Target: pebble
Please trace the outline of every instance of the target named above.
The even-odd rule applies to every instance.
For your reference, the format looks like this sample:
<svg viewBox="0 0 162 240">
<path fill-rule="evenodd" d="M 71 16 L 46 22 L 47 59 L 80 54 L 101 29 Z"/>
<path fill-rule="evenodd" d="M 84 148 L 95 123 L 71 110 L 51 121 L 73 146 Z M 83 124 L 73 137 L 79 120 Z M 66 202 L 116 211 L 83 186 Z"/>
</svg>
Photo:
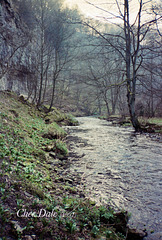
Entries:
<svg viewBox="0 0 162 240">
<path fill-rule="evenodd" d="M 33 240 L 33 238 L 29 235 L 25 235 L 24 240 Z"/>
<path fill-rule="evenodd" d="M 162 240 L 162 232 L 156 232 L 158 233 L 154 233 L 143 239 L 148 240 Z"/>
</svg>

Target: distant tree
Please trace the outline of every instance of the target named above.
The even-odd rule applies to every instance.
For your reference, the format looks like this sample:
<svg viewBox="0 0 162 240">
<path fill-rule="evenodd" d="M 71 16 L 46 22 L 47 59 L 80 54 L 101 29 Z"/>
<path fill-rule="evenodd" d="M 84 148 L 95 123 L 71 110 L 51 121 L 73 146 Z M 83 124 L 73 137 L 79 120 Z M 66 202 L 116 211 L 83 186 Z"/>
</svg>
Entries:
<svg viewBox="0 0 162 240">
<path fill-rule="evenodd" d="M 143 102 L 144 114 L 145 114 L 150 117 L 154 117 L 159 111 L 159 107 L 161 102 L 162 88 L 161 89 L 162 83 L 162 55 L 160 37 L 156 30 L 155 29 L 151 31 L 146 39 L 145 43 L 143 47 L 145 47 L 145 53 L 143 56 L 143 62 L 138 79 L 140 83 L 138 87 L 138 91 L 140 92 L 140 96 L 143 96 L 144 101 Z"/>
<path fill-rule="evenodd" d="M 96 88 L 98 98 L 99 102 L 103 101 L 105 105 L 107 110 L 107 115 L 109 116 L 113 114 L 115 114 L 118 103 L 118 100 L 120 89 L 124 82 L 123 77 L 124 79 L 124 75 L 122 72 L 122 62 L 121 58 L 118 53 L 115 52 L 113 48 L 108 47 L 104 46 L 104 42 L 102 40 L 102 44 L 100 41 L 98 48 L 98 53 L 94 49 L 93 55 L 94 57 L 94 53 L 97 57 L 95 57 L 89 61 L 89 72 L 88 76 L 87 83 Z"/>
<path fill-rule="evenodd" d="M 161 16 L 152 14 L 151 15 L 152 11 L 150 7 L 150 1 L 143 2 L 142 0 L 138 1 L 138 9 L 137 14 L 133 22 L 131 22 L 130 17 L 131 13 L 130 6 L 130 0 L 124 0 L 123 4 L 116 0 L 115 2 L 117 11 L 118 9 L 118 14 L 116 14 L 107 10 L 101 9 L 109 15 L 112 21 L 112 17 L 120 20 L 124 23 L 122 27 L 121 22 L 116 22 L 114 23 L 117 29 L 115 33 L 103 33 L 102 31 L 95 28 L 88 23 L 84 23 L 92 29 L 101 37 L 112 47 L 120 54 L 123 59 L 125 63 L 125 72 L 127 87 L 127 98 L 128 106 L 132 124 L 136 131 L 140 131 L 140 125 L 136 115 L 135 108 L 136 90 L 137 82 L 137 78 L 138 72 L 142 64 L 143 60 L 143 44 L 146 37 L 153 25 L 155 26 L 162 18 Z M 147 14 L 146 11 L 150 13 L 149 19 L 142 19 L 144 11 Z M 109 17 L 105 18 L 105 19 L 109 20 Z M 91 4 L 95 6 L 95 4 Z"/>
<path fill-rule="evenodd" d="M 51 33 L 49 41 L 50 41 L 51 49 L 52 56 L 51 57 L 52 87 L 52 92 L 50 104 L 49 111 L 51 110 L 54 102 L 55 91 L 56 87 L 56 82 L 59 78 L 60 74 L 66 70 L 66 65 L 67 67 L 73 58 L 73 55 L 71 51 L 71 41 L 70 41 L 75 32 L 74 30 L 68 22 L 67 20 L 69 16 L 70 12 L 67 11 L 69 10 L 66 10 L 59 12 L 56 14 L 54 19 L 52 18 L 51 20 L 50 29 L 49 29 Z"/>
<path fill-rule="evenodd" d="M 56 86 L 56 83 L 59 78 L 61 72 L 65 71 L 65 66 L 69 61 L 69 45 L 70 39 L 73 33 L 73 30 L 68 22 L 70 10 L 64 9 L 62 7 L 62 1 L 44 0 L 34 0 L 31 4 L 31 10 L 33 13 L 33 24 L 32 28 L 33 36 L 33 44 L 35 48 L 33 55 L 36 61 L 35 66 L 36 64 L 37 82 L 36 92 L 37 97 L 35 97 L 36 101 L 38 107 L 40 107 L 44 101 L 48 92 L 48 98 L 50 105 L 49 109 L 50 111 L 53 105 Z M 26 22 L 28 18 L 28 14 L 26 14 L 25 18 Z M 31 0 L 25 0 L 29 3 Z M 49 97 L 50 93 L 50 99 Z"/>
</svg>

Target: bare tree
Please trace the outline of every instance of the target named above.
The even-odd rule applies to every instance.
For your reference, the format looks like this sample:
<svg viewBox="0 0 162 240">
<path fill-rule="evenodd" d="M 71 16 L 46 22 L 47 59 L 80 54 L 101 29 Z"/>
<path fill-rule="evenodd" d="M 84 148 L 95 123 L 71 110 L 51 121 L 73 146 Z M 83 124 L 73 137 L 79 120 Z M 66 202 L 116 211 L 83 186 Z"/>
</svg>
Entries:
<svg viewBox="0 0 162 240">
<path fill-rule="evenodd" d="M 159 114 L 159 108 L 161 100 L 162 88 L 161 89 L 162 83 L 162 53 L 161 46 L 160 37 L 157 31 L 155 31 L 155 29 L 149 33 L 147 38 L 143 47 L 145 47 L 145 54 L 143 57 L 143 62 L 138 79 L 140 84 L 138 86 L 138 91 L 140 92 L 140 96 L 144 98 L 142 103 L 144 110 L 144 114 L 150 117 L 154 117 L 154 116 Z"/>
<path fill-rule="evenodd" d="M 65 70 L 65 66 L 68 62 L 70 58 L 69 51 L 70 39 L 73 33 L 70 24 L 66 21 L 70 16 L 70 10 L 65 9 L 61 8 L 61 1 L 45 0 L 34 0 L 32 3 L 32 9 L 35 16 L 34 22 L 33 35 L 33 43 L 35 47 L 34 53 L 37 57 L 36 58 L 36 70 L 38 78 L 37 85 L 37 98 L 36 102 L 38 107 L 42 105 L 45 99 L 48 94 L 48 101 L 50 105 L 49 110 L 51 110 L 53 105 L 55 92 L 56 88 L 56 83 L 60 76 L 60 73 Z"/>
<path fill-rule="evenodd" d="M 94 50 L 93 55 L 91 54 L 94 59 L 89 60 L 89 72 L 88 77 L 87 84 L 90 84 L 96 88 L 98 94 L 97 95 L 105 104 L 107 111 L 107 116 L 115 114 L 117 106 L 120 89 L 124 82 L 123 77 L 124 79 L 124 75 L 122 71 L 122 60 L 120 56 L 117 52 L 115 52 L 113 48 L 104 46 L 103 40 L 102 43 L 100 41 L 98 47 L 98 51 Z M 93 56 L 96 55 L 97 57 Z"/>
<path fill-rule="evenodd" d="M 146 37 L 152 26 L 157 24 L 162 18 L 161 16 L 156 15 L 150 15 L 148 14 L 150 18 L 143 20 L 142 15 L 145 10 L 146 14 L 146 9 L 151 12 L 150 1 L 143 2 L 142 0 L 138 1 L 138 10 L 135 18 L 133 22 L 130 19 L 131 12 L 130 7 L 130 0 L 124 0 L 124 4 L 122 4 L 117 0 L 115 0 L 116 7 L 118 10 L 118 15 L 113 12 L 109 12 L 108 10 L 102 9 L 93 4 L 89 3 L 95 7 L 99 8 L 105 12 L 110 17 L 104 17 L 108 22 L 110 18 L 116 18 L 123 22 L 123 27 L 120 21 L 114 23 L 117 29 L 116 33 L 104 33 L 94 27 L 88 23 L 84 23 L 92 29 L 101 37 L 106 41 L 108 45 L 112 47 L 120 54 L 123 59 L 125 63 L 125 72 L 127 87 L 127 98 L 128 106 L 132 124 L 136 131 L 139 131 L 141 128 L 135 112 L 136 87 L 137 79 L 138 72 L 142 64 L 143 60 L 143 53 L 144 49 L 143 47 L 143 43 Z"/>
</svg>

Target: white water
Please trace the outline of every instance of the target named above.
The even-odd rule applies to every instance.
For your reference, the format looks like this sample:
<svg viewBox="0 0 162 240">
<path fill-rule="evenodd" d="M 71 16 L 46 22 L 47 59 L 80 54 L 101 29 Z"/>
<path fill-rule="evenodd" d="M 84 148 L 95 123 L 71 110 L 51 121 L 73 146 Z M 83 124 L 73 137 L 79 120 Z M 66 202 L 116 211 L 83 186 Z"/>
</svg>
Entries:
<svg viewBox="0 0 162 240">
<path fill-rule="evenodd" d="M 149 234 L 147 239 L 162 239 L 162 210 L 162 152 L 161 143 L 152 140 L 146 135 L 134 134 L 133 128 L 115 127 L 106 121 L 88 117 L 77 118 L 80 124 L 78 127 L 66 127 L 70 135 L 75 141 L 70 145 L 71 151 L 83 157 L 79 158 L 72 157 L 70 171 L 81 174 L 83 183 L 86 184 L 87 197 L 90 197 L 99 203 L 100 202 L 107 202 L 111 199 L 112 203 L 119 208 L 123 208 L 131 213 L 130 225 L 139 229 L 144 229 L 146 228 Z M 155 233 L 150 234 L 151 230 Z"/>
</svg>

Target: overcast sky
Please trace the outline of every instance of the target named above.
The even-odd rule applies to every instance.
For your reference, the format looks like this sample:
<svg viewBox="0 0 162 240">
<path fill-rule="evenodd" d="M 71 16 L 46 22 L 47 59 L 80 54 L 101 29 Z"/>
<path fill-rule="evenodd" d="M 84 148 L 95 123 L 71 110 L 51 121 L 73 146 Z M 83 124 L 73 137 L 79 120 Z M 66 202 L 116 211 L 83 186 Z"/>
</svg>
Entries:
<svg viewBox="0 0 162 240">
<path fill-rule="evenodd" d="M 108 21 L 110 21 L 110 16 L 108 13 L 109 12 L 113 13 L 115 15 L 119 15 L 118 13 L 117 6 L 115 2 L 115 0 L 74 0 L 65 0 L 66 4 L 67 2 L 69 6 L 72 7 L 78 6 L 78 8 L 81 12 L 83 14 L 87 17 L 90 17 L 99 19 L 103 19 L 103 17 L 108 18 Z M 130 0 L 130 16 L 132 19 L 132 21 L 135 20 L 139 7 L 139 0 Z M 154 2 L 159 2 L 162 0 L 153 0 L 149 2 L 151 4 Z M 95 7 L 90 4 L 87 3 L 88 1 L 93 4 L 97 6 L 98 8 Z M 107 13 L 99 9 L 100 8 L 101 8 L 108 11 Z M 143 18 L 146 18 L 146 14 L 143 14 Z M 122 0 L 118 1 L 121 2 L 125 2 Z M 146 0 L 142 1 L 144 2 L 148 1 Z M 147 7 L 148 9 L 148 5 L 147 3 Z M 113 17 L 111 14 L 111 18 Z"/>
</svg>

